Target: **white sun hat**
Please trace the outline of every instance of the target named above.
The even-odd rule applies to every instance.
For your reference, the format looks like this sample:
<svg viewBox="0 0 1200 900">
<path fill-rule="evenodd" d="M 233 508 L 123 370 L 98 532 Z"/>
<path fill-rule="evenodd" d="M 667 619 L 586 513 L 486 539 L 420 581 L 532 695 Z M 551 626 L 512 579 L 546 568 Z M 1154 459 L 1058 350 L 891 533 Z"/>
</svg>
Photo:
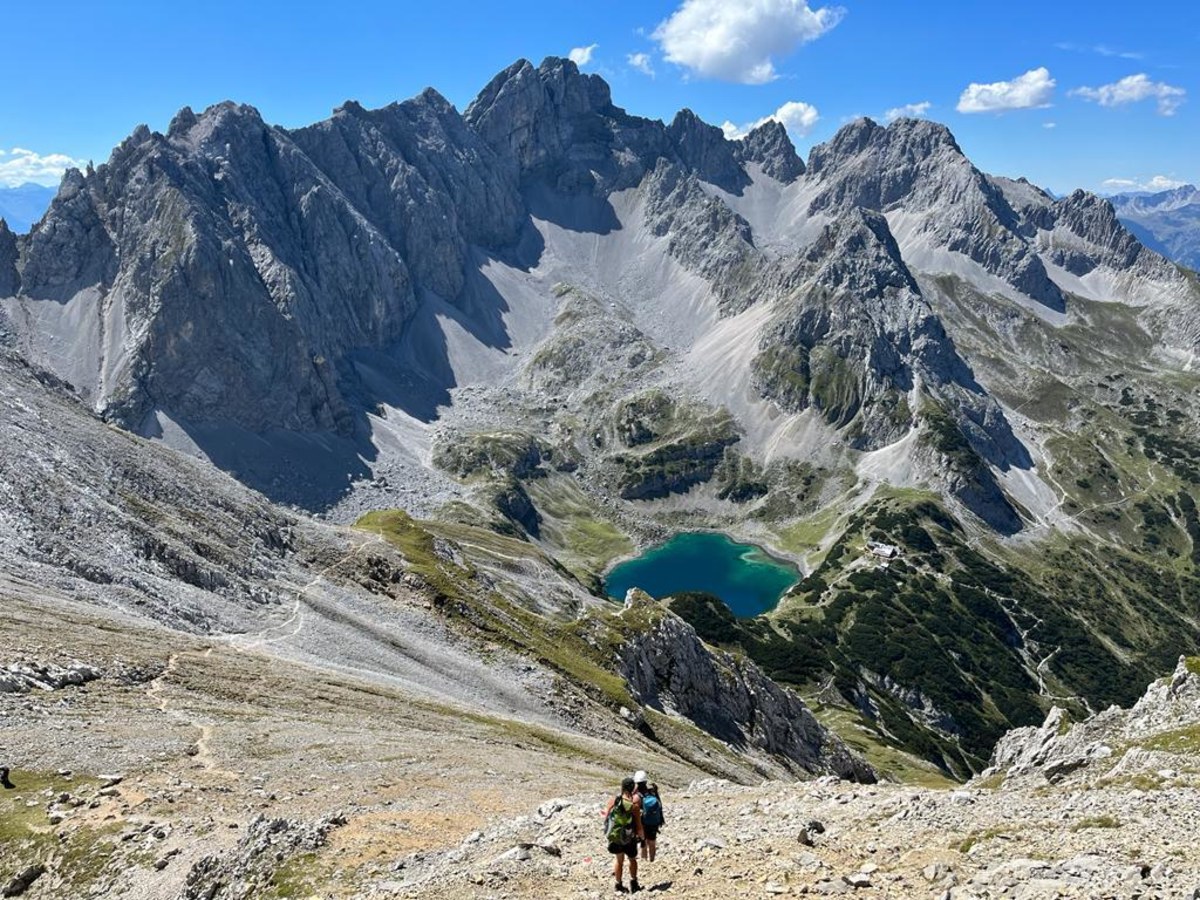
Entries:
<svg viewBox="0 0 1200 900">
<path fill-rule="evenodd" d="M 639 770 L 633 774 L 633 779 L 636 784 L 648 781 L 647 773 L 643 770 Z"/>
</svg>

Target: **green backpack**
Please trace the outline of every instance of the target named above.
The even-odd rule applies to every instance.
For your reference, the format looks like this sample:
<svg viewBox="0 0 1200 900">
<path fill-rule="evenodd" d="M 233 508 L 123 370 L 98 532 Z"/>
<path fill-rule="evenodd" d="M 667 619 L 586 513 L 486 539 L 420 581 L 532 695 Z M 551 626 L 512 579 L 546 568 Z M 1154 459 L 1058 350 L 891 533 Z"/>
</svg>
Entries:
<svg viewBox="0 0 1200 900">
<path fill-rule="evenodd" d="M 624 846 L 633 842 L 633 802 L 618 795 L 605 820 L 605 836 L 610 845 Z"/>
</svg>

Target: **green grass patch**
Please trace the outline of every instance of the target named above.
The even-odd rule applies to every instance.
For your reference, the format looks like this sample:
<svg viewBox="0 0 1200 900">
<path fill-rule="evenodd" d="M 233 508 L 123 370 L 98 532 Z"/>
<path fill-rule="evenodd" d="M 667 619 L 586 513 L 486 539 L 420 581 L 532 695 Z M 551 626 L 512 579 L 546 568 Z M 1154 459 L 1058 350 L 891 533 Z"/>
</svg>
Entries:
<svg viewBox="0 0 1200 900">
<path fill-rule="evenodd" d="M 962 854 L 968 854 L 972 848 L 986 841 L 1004 836 L 1008 836 L 1007 829 L 996 827 L 986 829 L 973 831 L 965 838 L 954 847 Z"/>
<path fill-rule="evenodd" d="M 86 896 L 92 885 L 104 876 L 116 874 L 115 849 L 123 826 L 117 823 L 80 826 L 69 824 L 71 815 L 79 815 L 69 807 L 62 808 L 69 821 L 57 826 L 49 825 L 47 806 L 61 791 L 85 798 L 93 794 L 99 783 L 94 779 L 77 777 L 68 781 L 51 772 L 16 770 L 10 774 L 17 790 L 0 792 L 0 884 L 4 884 L 31 864 L 42 863 L 48 868 L 43 881 L 60 884 L 61 896 Z M 124 855 L 119 864 L 123 867 L 131 861 Z"/>
<path fill-rule="evenodd" d="M 615 560 L 629 555 L 635 550 L 633 542 L 610 521 L 602 516 L 596 506 L 570 476 L 554 475 L 527 483 L 528 493 L 543 517 L 540 538 L 554 549 L 565 567 L 582 582 L 599 590 L 599 575 Z"/>
<path fill-rule="evenodd" d="M 1195 755 L 1200 752 L 1200 725 L 1191 725 L 1158 734 L 1138 741 L 1137 746 L 1147 750 L 1153 750 L 1179 754 Z"/>
<path fill-rule="evenodd" d="M 1122 823 L 1115 817 L 1111 815 L 1106 814 L 1097 816 L 1087 817 L 1071 824 L 1070 829 L 1073 832 L 1077 832 L 1090 829 L 1113 829 L 1121 827 Z"/>
</svg>

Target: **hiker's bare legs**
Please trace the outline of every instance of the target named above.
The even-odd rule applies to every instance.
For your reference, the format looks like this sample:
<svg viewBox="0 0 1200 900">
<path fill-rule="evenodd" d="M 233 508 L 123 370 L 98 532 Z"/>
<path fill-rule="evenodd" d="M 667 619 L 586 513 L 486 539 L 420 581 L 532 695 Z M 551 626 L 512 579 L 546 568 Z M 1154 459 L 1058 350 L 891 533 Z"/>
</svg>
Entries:
<svg viewBox="0 0 1200 900">
<path fill-rule="evenodd" d="M 643 846 L 643 849 L 646 854 L 645 858 L 652 862 L 655 860 L 656 854 L 656 840 L 648 839 Z"/>
<path fill-rule="evenodd" d="M 614 863 L 613 872 L 614 878 L 617 883 L 621 883 L 623 879 L 623 872 L 624 854 L 617 853 L 614 857 Z"/>
<path fill-rule="evenodd" d="M 637 882 L 638 862 L 636 853 L 629 856 L 629 870 L 631 882 Z"/>
</svg>

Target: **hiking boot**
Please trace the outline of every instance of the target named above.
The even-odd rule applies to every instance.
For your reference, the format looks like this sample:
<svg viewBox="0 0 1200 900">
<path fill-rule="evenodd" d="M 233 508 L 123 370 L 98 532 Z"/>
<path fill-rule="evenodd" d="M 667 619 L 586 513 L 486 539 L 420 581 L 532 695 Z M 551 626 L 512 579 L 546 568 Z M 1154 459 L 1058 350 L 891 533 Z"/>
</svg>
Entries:
<svg viewBox="0 0 1200 900">
<path fill-rule="evenodd" d="M 614 891 L 617 893 L 627 893 L 628 891 L 620 881 L 616 881 L 614 887 Z"/>
<path fill-rule="evenodd" d="M 630 882 L 630 893 L 640 892 L 642 889 L 638 881 L 635 879 Z"/>
</svg>

